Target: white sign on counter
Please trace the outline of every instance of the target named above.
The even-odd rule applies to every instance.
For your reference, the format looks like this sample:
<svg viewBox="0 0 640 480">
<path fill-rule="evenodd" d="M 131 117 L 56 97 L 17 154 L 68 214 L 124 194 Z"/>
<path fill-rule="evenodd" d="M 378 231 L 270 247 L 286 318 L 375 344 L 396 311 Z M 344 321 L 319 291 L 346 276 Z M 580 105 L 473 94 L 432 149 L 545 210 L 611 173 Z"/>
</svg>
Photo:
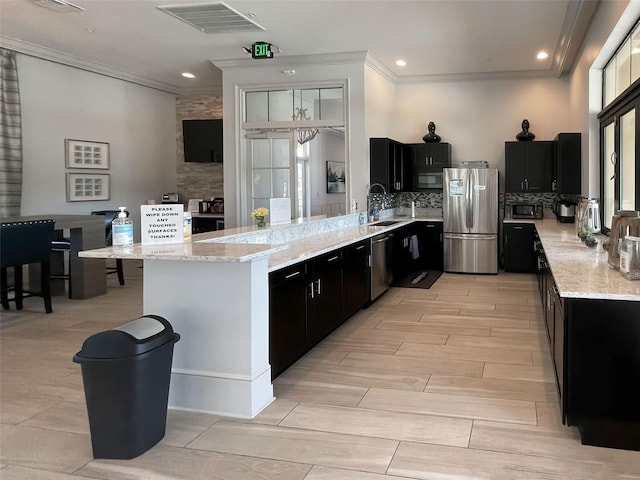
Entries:
<svg viewBox="0 0 640 480">
<path fill-rule="evenodd" d="M 156 205 L 141 205 L 141 237 L 143 245 L 155 244 L 180 243 L 184 243 L 183 222 L 184 208 L 182 204 L 161 204 Z"/>
<path fill-rule="evenodd" d="M 291 198 L 270 198 L 270 224 L 291 223 Z"/>
</svg>

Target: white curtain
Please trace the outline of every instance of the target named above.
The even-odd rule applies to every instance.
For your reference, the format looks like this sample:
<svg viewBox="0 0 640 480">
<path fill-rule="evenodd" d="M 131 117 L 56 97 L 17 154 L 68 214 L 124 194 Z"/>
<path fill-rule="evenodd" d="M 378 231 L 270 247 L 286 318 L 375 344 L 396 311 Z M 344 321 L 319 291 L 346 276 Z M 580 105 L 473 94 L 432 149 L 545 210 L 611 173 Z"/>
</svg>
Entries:
<svg viewBox="0 0 640 480">
<path fill-rule="evenodd" d="M 20 215 L 22 184 L 22 136 L 20 99 L 16 58 L 15 52 L 0 48 L 0 197 L 0 218 Z"/>
</svg>

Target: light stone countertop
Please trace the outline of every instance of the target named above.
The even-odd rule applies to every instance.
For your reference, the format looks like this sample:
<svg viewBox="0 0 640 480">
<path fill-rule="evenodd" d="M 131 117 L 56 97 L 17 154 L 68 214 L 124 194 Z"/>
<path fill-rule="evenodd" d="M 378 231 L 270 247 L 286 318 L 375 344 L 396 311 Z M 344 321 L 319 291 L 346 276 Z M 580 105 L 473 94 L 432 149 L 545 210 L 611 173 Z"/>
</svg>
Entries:
<svg viewBox="0 0 640 480">
<path fill-rule="evenodd" d="M 80 252 L 79 256 L 87 258 L 108 258 L 172 260 L 227 262 L 246 262 L 264 256 L 269 256 L 269 271 L 277 270 L 312 258 L 370 237 L 407 225 L 413 221 L 442 221 L 441 211 L 425 209 L 420 217 L 383 217 L 380 221 L 393 219 L 399 222 L 390 226 L 379 226 L 369 223 L 362 225 L 353 225 L 353 217 L 349 220 L 349 215 L 344 216 L 345 227 L 324 231 L 322 226 L 316 231 L 309 229 L 326 221 L 343 221 L 337 217 L 330 219 L 316 218 L 294 221 L 290 224 L 269 226 L 263 229 L 251 226 L 228 229 L 221 231 L 195 234 L 183 243 L 147 245 L 135 244 L 130 247 L 108 247 Z"/>
<path fill-rule="evenodd" d="M 554 218 L 546 218 L 542 220 L 527 220 L 505 219 L 504 223 L 534 223 L 541 241 L 557 287 L 561 297 L 570 298 L 583 298 L 640 301 L 640 281 L 633 281 L 625 279 L 619 271 L 609 265 L 608 260 L 608 253 L 602 249 L 602 242 L 607 238 L 603 234 L 596 235 L 599 244 L 593 248 L 587 247 L 576 235 L 575 224 L 560 223 Z"/>
</svg>

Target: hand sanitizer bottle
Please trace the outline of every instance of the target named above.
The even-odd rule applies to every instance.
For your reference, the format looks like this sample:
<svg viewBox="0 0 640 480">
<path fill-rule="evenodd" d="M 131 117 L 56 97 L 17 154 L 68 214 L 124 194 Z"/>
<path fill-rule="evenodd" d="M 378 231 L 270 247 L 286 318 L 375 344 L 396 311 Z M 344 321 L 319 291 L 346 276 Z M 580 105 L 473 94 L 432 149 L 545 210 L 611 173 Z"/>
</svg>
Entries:
<svg viewBox="0 0 640 480">
<path fill-rule="evenodd" d="M 118 207 L 120 210 L 118 217 L 113 220 L 112 225 L 112 245 L 115 247 L 129 246 L 133 245 L 133 222 L 127 216 L 126 207 Z"/>
</svg>

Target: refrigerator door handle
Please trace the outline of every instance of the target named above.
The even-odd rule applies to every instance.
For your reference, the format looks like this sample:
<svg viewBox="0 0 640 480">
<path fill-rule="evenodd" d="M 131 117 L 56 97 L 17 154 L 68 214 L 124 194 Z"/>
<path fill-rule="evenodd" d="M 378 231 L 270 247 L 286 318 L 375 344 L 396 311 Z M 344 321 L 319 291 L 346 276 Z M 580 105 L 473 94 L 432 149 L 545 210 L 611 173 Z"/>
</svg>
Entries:
<svg viewBox="0 0 640 480">
<path fill-rule="evenodd" d="M 470 170 L 466 175 L 467 185 L 466 183 L 465 202 L 466 211 L 465 214 L 465 227 L 468 229 L 473 228 L 473 207 L 474 209 L 473 201 L 472 174 Z"/>
<path fill-rule="evenodd" d="M 490 240 L 492 241 L 496 239 L 496 234 L 449 234 L 445 233 L 444 236 L 445 239 L 473 240 Z"/>
</svg>

